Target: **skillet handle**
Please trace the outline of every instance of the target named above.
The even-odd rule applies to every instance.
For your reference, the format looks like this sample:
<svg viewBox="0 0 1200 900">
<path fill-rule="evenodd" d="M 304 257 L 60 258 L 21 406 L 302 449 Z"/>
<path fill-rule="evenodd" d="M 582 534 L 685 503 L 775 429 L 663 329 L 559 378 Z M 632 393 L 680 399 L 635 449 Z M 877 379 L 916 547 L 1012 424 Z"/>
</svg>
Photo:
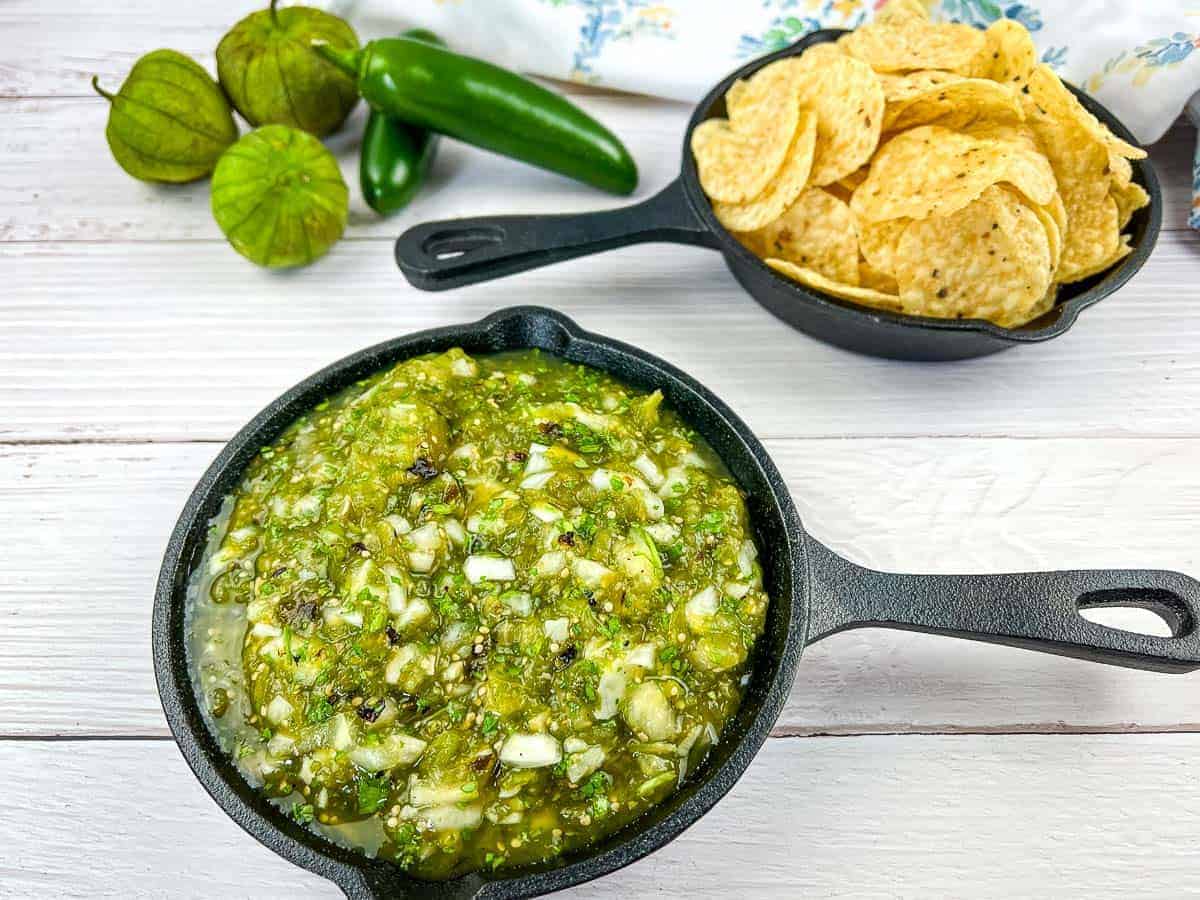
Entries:
<svg viewBox="0 0 1200 900">
<path fill-rule="evenodd" d="M 400 235 L 395 246 L 396 261 L 407 280 L 417 288 L 430 291 L 446 290 L 496 278 L 574 258 L 642 242 L 672 242 L 716 247 L 715 237 L 692 209 L 680 178 L 656 195 L 640 203 L 618 209 L 578 214 L 480 217 L 417 224 Z"/>
<path fill-rule="evenodd" d="M 1163 570 L 1097 570 L 988 575 L 911 575 L 873 571 L 856 565 L 814 541 L 810 543 L 812 598 L 808 644 L 848 628 L 876 626 L 935 633 L 1017 647 L 1125 667 L 1172 673 L 1188 672 L 1200 668 L 1200 583 L 1185 575 Z M 1080 609 L 1105 606 L 1138 607 L 1153 610 L 1170 625 L 1172 637 L 1161 637 L 1120 630 L 1089 621 L 1080 615 Z"/>
</svg>

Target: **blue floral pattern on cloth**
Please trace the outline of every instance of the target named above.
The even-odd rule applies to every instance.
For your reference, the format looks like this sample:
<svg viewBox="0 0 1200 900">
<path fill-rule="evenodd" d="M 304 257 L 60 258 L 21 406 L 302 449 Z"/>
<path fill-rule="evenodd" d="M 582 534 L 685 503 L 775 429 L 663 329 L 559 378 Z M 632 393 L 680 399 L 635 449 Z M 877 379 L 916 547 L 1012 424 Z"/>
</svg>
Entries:
<svg viewBox="0 0 1200 900">
<path fill-rule="evenodd" d="M 1200 143 L 1198 143 L 1195 154 L 1193 163 L 1192 204 L 1189 215 L 1188 224 L 1193 229 L 1200 230 Z"/>
<path fill-rule="evenodd" d="M 571 5 L 585 10 L 585 20 L 579 31 L 580 37 L 574 53 L 571 77 L 576 80 L 594 81 L 593 62 L 601 56 L 609 42 L 627 40 L 639 34 L 653 34 L 659 37 L 671 38 L 669 15 L 644 15 L 652 5 L 650 0 L 547 0 L 553 6 Z"/>
<path fill-rule="evenodd" d="M 741 58 L 750 58 L 775 52 L 782 49 L 813 31 L 828 27 L 853 28 L 863 23 L 867 16 L 867 8 L 854 0 L 826 0 L 805 4 L 811 10 L 804 16 L 791 11 L 800 7 L 800 0 L 764 0 L 763 5 L 778 12 L 769 22 L 765 30 L 753 34 L 743 33 L 738 42 L 737 55 Z"/>
<path fill-rule="evenodd" d="M 464 39 L 464 51 L 487 55 L 495 38 L 485 25 L 492 19 L 507 29 L 508 62 L 538 74 L 688 100 L 695 100 L 721 75 L 750 58 L 775 52 L 822 28 L 855 28 L 868 21 L 885 0 L 743 0 L 718 4 L 707 0 L 425 0 L 403 6 L 412 22 Z M 959 22 L 982 29 L 1003 18 L 1021 23 L 1032 35 L 1043 62 L 1105 103 L 1143 140 L 1157 140 L 1193 94 L 1200 96 L 1200 27 L 1183 0 L 1144 0 L 1136 4 L 1110 4 L 1098 18 L 1085 0 L 920 0 L 934 20 Z M 1196 196 L 1190 223 L 1200 229 L 1200 147 L 1195 170 Z M 352 4 L 368 0 L 327 0 Z"/>
</svg>

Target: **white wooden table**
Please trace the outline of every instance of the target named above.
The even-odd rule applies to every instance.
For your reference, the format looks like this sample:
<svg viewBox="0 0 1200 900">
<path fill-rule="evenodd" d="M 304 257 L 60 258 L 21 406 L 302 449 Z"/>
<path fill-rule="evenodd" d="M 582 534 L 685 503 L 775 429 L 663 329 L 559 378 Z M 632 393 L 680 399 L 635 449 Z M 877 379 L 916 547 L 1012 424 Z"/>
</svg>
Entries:
<svg viewBox="0 0 1200 900">
<path fill-rule="evenodd" d="M 472 320 L 506 304 L 543 303 L 682 366 L 725 398 L 768 444 L 815 536 L 874 567 L 949 572 L 1059 567 L 1158 566 L 1200 573 L 1200 239 L 1184 230 L 1190 135 L 1177 128 L 1152 152 L 1165 188 L 1164 234 L 1142 274 L 1057 341 L 959 365 L 913 365 L 862 358 L 819 344 L 779 324 L 742 293 L 712 251 L 671 246 L 640 246 L 445 295 L 410 289 L 392 264 L 392 237 L 419 219 L 502 212 L 583 210 L 615 202 L 579 185 L 458 146 L 445 146 L 428 189 L 408 213 L 378 222 L 355 195 L 348 237 L 322 263 L 283 276 L 256 270 L 226 246 L 209 215 L 207 185 L 155 188 L 129 180 L 111 161 L 102 138 L 107 105 L 86 84 L 93 72 L 114 89 L 140 53 L 170 45 L 212 65 L 212 47 L 247 4 L 6 0 L 0 7 L 0 539 L 0 896 L 86 895 L 231 897 L 334 896 L 333 887 L 275 857 L 232 825 L 192 778 L 166 731 L 150 670 L 149 623 L 153 582 L 167 534 L 193 482 L 232 432 L 278 392 L 325 363 L 373 341 L 438 324 Z M 863 630 L 834 637 L 810 650 L 773 737 L 729 797 L 685 836 L 647 860 L 573 893 L 577 896 L 1099 897 L 1195 895 L 1200 827 L 1200 676 L 1166 677 L 913 634 Z M 641 198 L 665 185 L 677 169 L 684 106 L 584 92 L 578 100 L 625 138 L 642 168 Z M 334 141 L 352 185 L 361 109 Z M 355 22 L 364 36 L 393 30 L 385 23 Z"/>
</svg>

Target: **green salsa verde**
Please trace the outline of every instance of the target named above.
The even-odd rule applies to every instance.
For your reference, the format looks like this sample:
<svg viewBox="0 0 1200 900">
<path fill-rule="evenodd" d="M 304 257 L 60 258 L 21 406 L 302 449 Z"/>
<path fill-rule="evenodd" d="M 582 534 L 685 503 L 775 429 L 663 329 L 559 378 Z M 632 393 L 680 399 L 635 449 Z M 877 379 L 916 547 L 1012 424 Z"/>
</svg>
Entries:
<svg viewBox="0 0 1200 900">
<path fill-rule="evenodd" d="M 194 676 L 213 729 L 249 780 L 304 824 L 341 843 L 394 860 L 419 877 L 436 878 L 551 859 L 618 829 L 676 790 L 701 763 L 741 701 L 750 651 L 764 624 L 767 602 L 743 495 L 709 447 L 662 403 L 662 394 L 636 391 L 604 373 L 531 350 L 473 358 L 458 350 L 408 360 L 356 384 L 311 410 L 255 458 L 212 529 L 208 548 L 193 580 L 188 628 Z"/>
</svg>

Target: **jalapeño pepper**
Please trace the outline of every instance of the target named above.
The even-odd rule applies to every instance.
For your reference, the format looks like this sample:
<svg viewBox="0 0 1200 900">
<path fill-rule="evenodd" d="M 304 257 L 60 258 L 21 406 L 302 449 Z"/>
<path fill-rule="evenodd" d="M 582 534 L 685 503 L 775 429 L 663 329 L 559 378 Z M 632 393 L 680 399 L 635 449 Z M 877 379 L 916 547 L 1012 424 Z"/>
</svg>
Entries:
<svg viewBox="0 0 1200 900">
<path fill-rule="evenodd" d="M 403 37 L 374 40 L 358 51 L 343 50 L 324 44 L 315 45 L 319 53 L 355 77 L 360 94 L 373 108 L 407 122 L 564 175 L 614 193 L 629 194 L 637 184 L 637 166 L 622 143 L 611 132 L 566 99 L 514 73 L 475 58 L 460 55 L 420 40 Z"/>
<path fill-rule="evenodd" d="M 360 185 L 364 199 L 371 208 L 382 215 L 394 213 L 405 206 L 412 200 L 428 172 L 436 153 L 438 136 L 427 129 L 412 125 L 372 107 L 367 120 L 360 150 Z M 415 29 L 404 33 L 404 37 L 438 45 L 443 43 L 434 33 L 423 29 Z"/>
</svg>

